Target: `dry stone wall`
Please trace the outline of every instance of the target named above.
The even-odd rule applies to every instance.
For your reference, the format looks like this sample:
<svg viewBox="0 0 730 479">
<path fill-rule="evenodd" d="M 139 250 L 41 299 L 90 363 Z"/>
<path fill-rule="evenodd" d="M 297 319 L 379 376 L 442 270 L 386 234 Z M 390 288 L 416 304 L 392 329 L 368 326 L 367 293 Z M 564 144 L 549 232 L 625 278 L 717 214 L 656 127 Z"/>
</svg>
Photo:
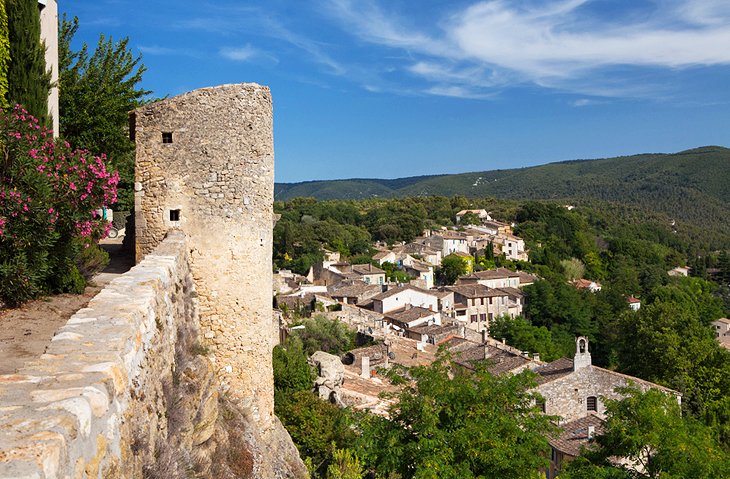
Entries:
<svg viewBox="0 0 730 479">
<path fill-rule="evenodd" d="M 198 320 L 194 286 L 188 260 L 188 252 L 183 235 L 172 235 L 129 272 L 114 280 L 61 328 L 42 357 L 27 365 L 16 374 L 0 376 L 0 478 L 113 478 L 142 477 L 144 466 L 153 463 L 160 445 L 169 442 L 171 437 L 168 425 L 169 388 L 176 373 L 176 349 L 181 341 L 194 340 Z M 203 387 L 191 406 L 193 420 L 203 418 L 205 410 L 216 406 L 210 400 L 216 389 Z M 192 439 L 199 443 L 212 433 L 199 426 L 200 433 Z"/>
<path fill-rule="evenodd" d="M 269 88 L 254 84 L 237 84 L 201 89 L 142 107 L 133 113 L 134 135 L 137 147 L 136 176 L 136 248 L 138 259 L 148 254 L 170 230 L 183 230 L 188 240 L 193 274 L 200 301 L 200 321 L 206 347 L 210 348 L 221 387 L 238 405 L 248 410 L 264 430 L 273 423 L 273 377 L 271 353 L 277 334 L 277 328 L 272 319 L 271 283 L 274 167 L 272 106 Z"/>
</svg>

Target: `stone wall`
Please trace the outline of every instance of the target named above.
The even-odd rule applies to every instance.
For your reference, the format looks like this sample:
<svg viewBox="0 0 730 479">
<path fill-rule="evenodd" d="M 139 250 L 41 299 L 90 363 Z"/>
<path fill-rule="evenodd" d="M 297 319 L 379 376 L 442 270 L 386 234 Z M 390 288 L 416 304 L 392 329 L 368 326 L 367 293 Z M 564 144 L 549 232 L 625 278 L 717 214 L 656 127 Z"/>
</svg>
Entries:
<svg viewBox="0 0 730 479">
<path fill-rule="evenodd" d="M 142 107 L 133 113 L 134 135 L 137 147 L 136 170 L 136 247 L 138 259 L 150 252 L 170 230 L 181 229 L 188 239 L 193 274 L 200 301 L 200 322 L 206 345 L 213 355 L 216 372 L 222 388 L 238 405 L 248 410 L 264 429 L 273 423 L 273 375 L 271 353 L 279 328 L 272 320 L 272 251 L 274 163 L 271 95 L 268 88 L 254 84 L 237 84 L 201 89 Z"/>
<path fill-rule="evenodd" d="M 47 478 L 127 478 L 168 479 L 228 477 L 253 478 L 306 477 L 306 470 L 292 441 L 276 417 L 265 431 L 256 419 L 221 392 L 209 351 L 202 345 L 198 325 L 198 298 L 190 266 L 188 245 L 182 232 L 173 232 L 129 272 L 114 280 L 58 331 L 44 355 L 15 374 L 0 376 L 0 479 Z"/>
<path fill-rule="evenodd" d="M 41 358 L 28 364 L 16 374 L 0 376 L 0 438 L 0 479 L 23 478 L 142 477 L 144 465 L 154 462 L 157 447 L 169 440 L 168 420 L 168 389 L 174 381 L 178 337 L 193 339 L 197 320 L 194 287 L 187 258 L 188 252 L 182 234 L 167 239 L 139 265 L 113 281 L 60 329 Z M 216 405 L 215 389 L 207 389 L 194 407 L 196 416 L 199 409 Z M 210 435 L 211 431 L 201 431 L 201 435 Z"/>
<path fill-rule="evenodd" d="M 675 391 L 636 378 L 611 371 L 591 365 L 580 368 L 565 376 L 538 386 L 537 390 L 545 399 L 545 414 L 559 416 L 562 422 L 569 422 L 580 418 L 588 414 L 587 405 L 587 397 L 596 397 L 597 408 L 596 413 L 600 416 L 605 416 L 605 399 L 618 400 L 622 399 L 626 396 L 617 392 L 615 388 L 623 388 L 631 385 L 645 391 L 650 388 L 654 388 L 676 397 L 678 401 L 682 401 L 679 394 Z"/>
</svg>

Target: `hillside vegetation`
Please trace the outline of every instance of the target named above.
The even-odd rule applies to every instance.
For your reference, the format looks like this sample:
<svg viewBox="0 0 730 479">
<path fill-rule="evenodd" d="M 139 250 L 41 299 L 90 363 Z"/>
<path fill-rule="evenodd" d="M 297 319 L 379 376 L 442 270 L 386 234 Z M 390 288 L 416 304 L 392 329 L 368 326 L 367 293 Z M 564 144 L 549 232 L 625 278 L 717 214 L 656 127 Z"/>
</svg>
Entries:
<svg viewBox="0 0 730 479">
<path fill-rule="evenodd" d="M 631 205 L 666 215 L 670 218 L 703 227 L 710 227 L 721 235 L 730 235 L 730 149 L 716 146 L 709 146 L 671 154 L 646 154 L 605 159 L 568 161 L 527 168 L 395 179 L 360 179 L 317 181 L 276 185 L 276 200 L 283 200 L 299 197 L 313 197 L 319 199 L 351 199 L 412 197 L 436 195 L 442 196 L 491 197 L 510 199 L 543 199 L 564 200 L 579 204 L 595 200 Z"/>
</svg>

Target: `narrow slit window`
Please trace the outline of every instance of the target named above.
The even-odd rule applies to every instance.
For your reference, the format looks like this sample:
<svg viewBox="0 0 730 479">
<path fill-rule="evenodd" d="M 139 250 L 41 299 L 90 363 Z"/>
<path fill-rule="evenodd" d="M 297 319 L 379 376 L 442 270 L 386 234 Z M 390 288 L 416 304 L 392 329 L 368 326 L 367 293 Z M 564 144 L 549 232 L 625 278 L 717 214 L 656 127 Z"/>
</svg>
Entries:
<svg viewBox="0 0 730 479">
<path fill-rule="evenodd" d="M 180 210 L 178 209 L 174 209 L 176 210 L 171 210 L 170 209 L 169 216 L 170 221 L 175 222 L 181 221 L 180 220 Z"/>
<path fill-rule="evenodd" d="M 162 142 L 166 144 L 172 143 L 173 142 L 172 133 L 173 132 L 162 132 Z"/>
</svg>

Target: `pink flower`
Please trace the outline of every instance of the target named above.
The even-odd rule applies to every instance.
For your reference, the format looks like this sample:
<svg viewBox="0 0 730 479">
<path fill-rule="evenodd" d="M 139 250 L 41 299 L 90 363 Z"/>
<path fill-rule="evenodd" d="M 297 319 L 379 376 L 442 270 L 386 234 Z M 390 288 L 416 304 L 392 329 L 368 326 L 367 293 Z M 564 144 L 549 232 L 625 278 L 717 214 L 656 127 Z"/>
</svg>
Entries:
<svg viewBox="0 0 730 479">
<path fill-rule="evenodd" d="M 76 186 L 74 182 L 70 182 L 69 185 L 69 187 L 70 189 L 75 191 L 77 189 Z"/>
</svg>

